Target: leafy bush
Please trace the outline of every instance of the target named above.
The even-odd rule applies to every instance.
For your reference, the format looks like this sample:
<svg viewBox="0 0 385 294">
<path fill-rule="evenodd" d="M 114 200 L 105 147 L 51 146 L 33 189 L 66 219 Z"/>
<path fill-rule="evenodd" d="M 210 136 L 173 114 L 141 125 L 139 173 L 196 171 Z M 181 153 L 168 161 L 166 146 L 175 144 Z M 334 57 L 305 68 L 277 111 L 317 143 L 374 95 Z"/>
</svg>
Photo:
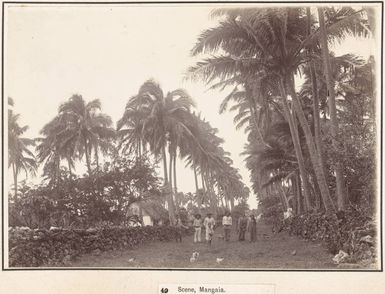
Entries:
<svg viewBox="0 0 385 294">
<path fill-rule="evenodd" d="M 169 241 L 175 239 L 176 230 L 174 227 L 166 226 L 148 226 L 131 228 L 119 227 L 114 227 L 99 229 L 53 229 L 49 230 L 41 229 L 37 229 L 33 230 L 26 227 L 14 228 L 9 228 L 9 267 L 16 267 L 62 266 L 68 265 L 70 261 L 83 254 L 94 252 L 132 248 L 151 241 Z M 183 232 L 186 233 L 191 233 L 190 229 Z"/>
<path fill-rule="evenodd" d="M 340 212 L 336 215 L 314 214 L 298 215 L 288 220 L 284 223 L 286 229 L 292 234 L 298 235 L 305 239 L 313 241 L 322 241 L 330 253 L 335 254 L 342 250 L 350 255 L 349 261 L 354 262 L 361 260 L 375 258 L 375 246 L 374 242 L 376 230 L 376 225 L 370 217 L 365 217 L 366 214 L 356 209 L 351 209 L 343 213 Z"/>
<path fill-rule="evenodd" d="M 266 224 L 276 224 L 277 222 L 281 222 L 283 218 L 283 213 L 284 211 L 281 202 L 280 198 L 276 196 L 270 196 L 272 197 L 267 197 L 260 200 L 259 208 L 263 213 L 263 219 Z"/>
<path fill-rule="evenodd" d="M 155 172 L 155 167 L 150 164 L 148 160 L 144 158 L 135 160 L 124 158 L 117 158 L 110 163 L 106 163 L 103 168 L 89 176 L 78 177 L 70 174 L 65 170 L 61 170 L 61 177 L 54 185 L 50 183 L 32 187 L 24 185 L 20 188 L 17 196 L 9 195 L 9 223 L 11 227 L 24 226 L 32 228 L 48 228 L 52 226 L 85 228 L 96 225 L 101 222 L 120 226 L 129 220 L 128 208 L 132 203 L 150 198 L 161 201 L 160 184 Z"/>
</svg>

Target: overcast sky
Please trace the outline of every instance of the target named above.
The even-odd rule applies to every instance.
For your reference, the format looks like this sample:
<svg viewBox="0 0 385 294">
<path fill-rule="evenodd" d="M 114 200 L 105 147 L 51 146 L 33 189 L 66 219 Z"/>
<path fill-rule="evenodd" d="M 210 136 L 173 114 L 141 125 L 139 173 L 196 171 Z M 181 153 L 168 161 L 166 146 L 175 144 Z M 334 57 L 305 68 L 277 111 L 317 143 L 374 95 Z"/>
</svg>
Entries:
<svg viewBox="0 0 385 294">
<path fill-rule="evenodd" d="M 6 16 L 5 95 L 13 98 L 15 102 L 15 112 L 21 114 L 21 124 L 31 126 L 25 136 L 36 137 L 44 124 L 54 117 L 60 104 L 76 93 L 81 94 L 85 100 L 100 99 L 102 103 L 102 111 L 111 116 L 115 124 L 122 115 L 126 103 L 129 97 L 136 94 L 141 84 L 149 78 L 153 78 L 159 82 L 165 92 L 181 87 L 186 89 L 195 100 L 197 108 L 225 140 L 224 148 L 231 153 L 235 168 L 239 169 L 245 183 L 249 186 L 249 175 L 240 154 L 247 139 L 243 131 L 236 131 L 232 121 L 233 114 L 218 114 L 218 107 L 226 93 L 208 91 L 203 83 L 189 83 L 183 81 L 183 75 L 187 68 L 195 62 L 188 54 L 201 31 L 216 24 L 209 16 L 212 6 L 134 6 L 62 6 L 22 6 L 9 7 Z M 374 43 L 367 40 L 350 39 L 336 48 L 338 54 L 352 52 L 367 58 L 369 54 L 374 52 Z M 183 164 L 179 163 L 178 181 L 179 189 L 186 192 L 195 190 L 193 175 L 190 170 L 182 168 Z M 249 203 L 253 208 L 256 204 L 255 196 L 251 194 Z"/>
</svg>

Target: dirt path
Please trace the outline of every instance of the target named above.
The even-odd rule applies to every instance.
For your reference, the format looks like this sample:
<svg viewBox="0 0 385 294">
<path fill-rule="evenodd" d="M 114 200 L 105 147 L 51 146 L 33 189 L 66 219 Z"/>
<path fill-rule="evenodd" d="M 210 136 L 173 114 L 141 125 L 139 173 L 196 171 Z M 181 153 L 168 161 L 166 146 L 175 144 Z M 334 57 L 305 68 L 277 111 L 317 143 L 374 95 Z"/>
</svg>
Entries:
<svg viewBox="0 0 385 294">
<path fill-rule="evenodd" d="M 196 244 L 192 243 L 192 236 L 185 237 L 181 243 L 171 242 L 162 242 L 150 243 L 135 249 L 128 250 L 104 252 L 99 255 L 89 254 L 81 257 L 72 263 L 72 267 L 128 267 L 183 268 L 243 268 L 266 269 L 314 269 L 337 268 L 332 262 L 332 257 L 320 244 L 304 241 L 285 233 L 273 234 L 268 226 L 260 226 L 258 232 L 258 240 L 254 244 L 248 241 L 240 242 L 236 240 L 236 234 L 233 230 L 231 241 L 225 242 L 217 236 L 222 235 L 222 229 L 216 230 L 212 246 L 202 243 Z M 200 256 L 197 262 L 191 264 L 190 259 L 193 251 L 198 251 Z M 224 258 L 221 263 L 217 264 L 217 258 Z"/>
</svg>

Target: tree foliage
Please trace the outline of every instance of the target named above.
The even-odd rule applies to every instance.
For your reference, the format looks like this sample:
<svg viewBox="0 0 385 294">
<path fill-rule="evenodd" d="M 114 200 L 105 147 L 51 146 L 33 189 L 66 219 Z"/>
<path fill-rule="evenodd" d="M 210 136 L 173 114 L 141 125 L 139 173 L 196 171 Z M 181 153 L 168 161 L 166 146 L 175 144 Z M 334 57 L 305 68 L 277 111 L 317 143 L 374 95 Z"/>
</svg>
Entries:
<svg viewBox="0 0 385 294">
<path fill-rule="evenodd" d="M 48 184 L 43 184 L 33 187 L 24 185 L 17 197 L 10 196 L 9 201 L 10 209 L 10 226 L 23 226 L 45 228 L 52 226 L 59 226 L 63 227 L 74 226 L 86 227 L 104 223 L 109 224 L 127 224 L 130 218 L 128 207 L 134 202 L 150 200 L 154 200 L 161 203 L 163 199 L 160 190 L 160 184 L 155 172 L 155 168 L 144 158 L 133 160 L 119 158 L 111 162 L 106 162 L 103 168 L 92 176 L 86 175 L 79 177 L 69 173 L 65 168 L 61 168 L 60 184 L 54 187 Z"/>
</svg>

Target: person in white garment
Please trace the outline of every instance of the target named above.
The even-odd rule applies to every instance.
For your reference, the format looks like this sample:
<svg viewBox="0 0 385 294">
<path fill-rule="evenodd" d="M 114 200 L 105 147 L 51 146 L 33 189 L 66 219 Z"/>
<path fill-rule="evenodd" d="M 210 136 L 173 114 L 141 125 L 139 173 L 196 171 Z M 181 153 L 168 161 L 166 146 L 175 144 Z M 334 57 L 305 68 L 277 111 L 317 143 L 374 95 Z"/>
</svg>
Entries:
<svg viewBox="0 0 385 294">
<path fill-rule="evenodd" d="M 230 236 L 232 224 L 232 218 L 230 212 L 225 212 L 227 213 L 223 216 L 222 223 L 224 230 L 224 240 L 226 241 L 230 241 Z"/>
<path fill-rule="evenodd" d="M 212 213 L 207 213 L 207 215 L 204 221 L 204 225 L 206 232 L 206 240 L 209 245 L 211 245 L 213 236 L 214 234 L 215 219 L 213 218 Z"/>
</svg>

